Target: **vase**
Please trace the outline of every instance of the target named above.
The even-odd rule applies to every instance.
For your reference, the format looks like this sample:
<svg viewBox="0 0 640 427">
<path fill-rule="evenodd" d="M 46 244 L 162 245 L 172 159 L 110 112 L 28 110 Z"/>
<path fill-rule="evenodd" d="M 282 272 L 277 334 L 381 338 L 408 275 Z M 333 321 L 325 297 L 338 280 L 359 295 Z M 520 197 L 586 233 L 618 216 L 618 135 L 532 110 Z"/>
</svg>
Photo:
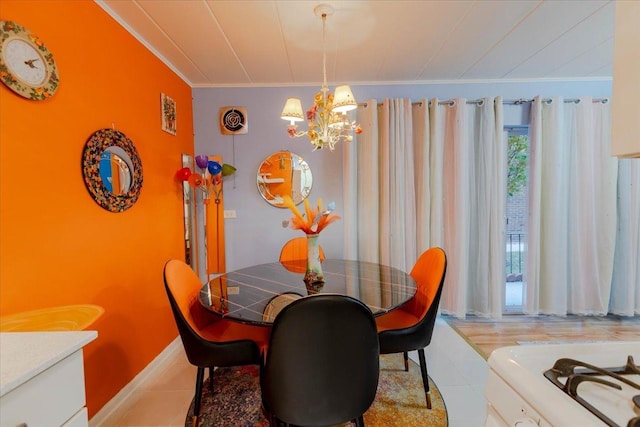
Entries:
<svg viewBox="0 0 640 427">
<path fill-rule="evenodd" d="M 319 292 L 324 284 L 324 277 L 320 257 L 319 244 L 318 240 L 319 234 L 307 234 L 307 257 L 306 270 L 304 279 L 307 289 L 310 294 Z"/>
</svg>

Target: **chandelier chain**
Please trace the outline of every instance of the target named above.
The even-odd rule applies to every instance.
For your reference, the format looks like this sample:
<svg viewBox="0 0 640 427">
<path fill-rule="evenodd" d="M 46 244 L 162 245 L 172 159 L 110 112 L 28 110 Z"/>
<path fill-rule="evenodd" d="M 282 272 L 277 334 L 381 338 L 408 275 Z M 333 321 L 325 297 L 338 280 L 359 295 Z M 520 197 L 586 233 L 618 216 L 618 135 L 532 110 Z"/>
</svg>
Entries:
<svg viewBox="0 0 640 427">
<path fill-rule="evenodd" d="M 323 56 L 323 89 L 328 88 L 326 70 L 326 17 L 326 13 L 323 13 L 322 16 L 323 36 L 322 34 Z M 326 90 L 324 94 L 326 95 Z"/>
</svg>

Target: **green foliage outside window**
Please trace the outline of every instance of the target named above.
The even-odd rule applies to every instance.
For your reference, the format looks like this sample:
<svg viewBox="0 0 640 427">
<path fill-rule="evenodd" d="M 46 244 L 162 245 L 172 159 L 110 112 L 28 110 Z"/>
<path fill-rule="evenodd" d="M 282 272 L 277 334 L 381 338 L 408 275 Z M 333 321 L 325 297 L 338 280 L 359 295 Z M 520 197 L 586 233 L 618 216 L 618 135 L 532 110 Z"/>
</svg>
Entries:
<svg viewBox="0 0 640 427">
<path fill-rule="evenodd" d="M 528 144 L 528 135 L 510 135 L 508 139 L 508 169 L 507 186 L 508 196 L 513 196 L 519 194 L 525 187 L 527 183 Z"/>
</svg>

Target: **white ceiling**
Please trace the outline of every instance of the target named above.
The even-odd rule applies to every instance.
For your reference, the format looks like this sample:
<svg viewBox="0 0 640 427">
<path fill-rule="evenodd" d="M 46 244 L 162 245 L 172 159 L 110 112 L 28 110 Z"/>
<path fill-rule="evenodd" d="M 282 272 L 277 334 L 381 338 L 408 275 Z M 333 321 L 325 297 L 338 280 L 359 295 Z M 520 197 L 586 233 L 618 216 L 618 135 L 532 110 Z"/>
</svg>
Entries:
<svg viewBox="0 0 640 427">
<path fill-rule="evenodd" d="M 511 80 L 597 78 L 612 78 L 613 71 L 614 0 L 440 0 L 393 1 L 375 0 L 309 1 L 279 0 L 95 0 L 193 87 L 222 86 L 257 86 L 312 85 L 322 81 L 322 20 L 312 11 L 320 2 L 331 5 L 335 12 L 326 21 L 327 77 L 329 83 L 383 83 L 507 79 Z"/>
</svg>

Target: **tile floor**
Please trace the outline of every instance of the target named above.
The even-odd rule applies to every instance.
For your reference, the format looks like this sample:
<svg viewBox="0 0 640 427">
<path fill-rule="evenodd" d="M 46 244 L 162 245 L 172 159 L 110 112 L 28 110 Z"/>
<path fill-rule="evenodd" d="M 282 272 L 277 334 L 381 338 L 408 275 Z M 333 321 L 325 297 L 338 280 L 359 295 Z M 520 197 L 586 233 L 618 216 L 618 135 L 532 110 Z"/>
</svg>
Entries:
<svg viewBox="0 0 640 427">
<path fill-rule="evenodd" d="M 450 427 L 480 427 L 484 425 L 485 411 L 484 387 L 488 370 L 486 361 L 476 352 L 443 320 L 438 318 L 431 343 L 426 350 L 429 374 L 440 390 L 447 406 Z M 106 420 L 98 426 L 90 422 L 91 427 L 184 427 L 186 414 L 193 396 L 196 369 L 188 363 L 182 351 L 176 353 L 172 359 L 166 362 L 166 368 L 162 370 L 162 374 L 148 379 L 137 388 L 125 406 L 119 408 Z M 417 362 L 417 352 L 409 356 Z"/>
</svg>

